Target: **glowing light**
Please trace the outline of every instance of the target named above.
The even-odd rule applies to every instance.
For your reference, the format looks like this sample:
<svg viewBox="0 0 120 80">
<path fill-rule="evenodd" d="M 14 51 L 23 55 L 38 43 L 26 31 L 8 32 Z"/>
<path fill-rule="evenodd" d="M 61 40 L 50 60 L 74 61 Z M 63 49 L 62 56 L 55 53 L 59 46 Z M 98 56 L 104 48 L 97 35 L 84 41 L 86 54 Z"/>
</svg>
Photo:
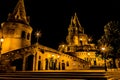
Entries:
<svg viewBox="0 0 120 80">
<path fill-rule="evenodd" d="M 36 30 L 35 35 L 37 38 L 41 37 L 41 31 L 37 31 Z"/>
<path fill-rule="evenodd" d="M 0 41 L 3 42 L 4 40 L 5 39 L 1 38 Z"/>
<path fill-rule="evenodd" d="M 100 48 L 104 51 L 105 49 L 105 47 Z"/>
<path fill-rule="evenodd" d="M 90 53 L 87 54 L 90 55 Z"/>
<path fill-rule="evenodd" d="M 60 57 L 59 55 L 58 58 Z"/>
<path fill-rule="evenodd" d="M 62 45 L 63 48 L 65 45 Z"/>
<path fill-rule="evenodd" d="M 82 38 L 79 39 L 82 41 Z"/>
<path fill-rule="evenodd" d="M 55 56 L 53 55 L 52 55 L 53 57 Z"/>
<path fill-rule="evenodd" d="M 88 40 L 89 41 L 91 41 L 90 37 Z"/>
</svg>

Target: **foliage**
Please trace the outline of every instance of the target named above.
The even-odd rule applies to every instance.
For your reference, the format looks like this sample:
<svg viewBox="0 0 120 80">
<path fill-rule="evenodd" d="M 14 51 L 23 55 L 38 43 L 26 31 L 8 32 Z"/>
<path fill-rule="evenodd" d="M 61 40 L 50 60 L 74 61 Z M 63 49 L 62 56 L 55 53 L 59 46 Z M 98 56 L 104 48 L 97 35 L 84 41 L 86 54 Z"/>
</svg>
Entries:
<svg viewBox="0 0 120 80">
<path fill-rule="evenodd" d="M 116 58 L 120 57 L 120 56 L 118 56 L 120 53 L 120 28 L 119 30 L 120 26 L 120 25 L 118 21 L 111 21 L 107 23 L 104 27 L 104 33 L 98 41 L 98 47 L 99 49 L 97 50 L 101 51 L 100 48 L 101 46 L 105 46 L 107 48 L 106 52 L 107 54 L 108 52 L 107 57 L 114 58 L 112 57 Z"/>
</svg>

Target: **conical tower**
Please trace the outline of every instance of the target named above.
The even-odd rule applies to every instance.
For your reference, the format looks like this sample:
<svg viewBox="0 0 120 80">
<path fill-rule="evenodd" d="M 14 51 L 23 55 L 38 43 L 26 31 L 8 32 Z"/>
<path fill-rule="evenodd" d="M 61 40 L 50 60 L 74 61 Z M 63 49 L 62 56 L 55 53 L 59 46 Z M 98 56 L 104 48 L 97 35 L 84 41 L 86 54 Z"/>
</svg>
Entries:
<svg viewBox="0 0 120 80">
<path fill-rule="evenodd" d="M 15 7 L 13 12 L 8 14 L 8 18 L 7 21 L 21 22 L 22 23 L 30 25 L 29 24 L 29 18 L 30 17 L 26 16 L 26 11 L 25 10 L 24 1 L 23 0 L 19 0 L 16 6 L 17 7 Z"/>
<path fill-rule="evenodd" d="M 23 0 L 19 0 L 17 4 L 12 13 L 9 13 L 7 21 L 2 23 L 1 26 L 3 36 L 4 40 L 3 44 L 2 45 L 2 53 L 8 52 L 13 50 L 29 46 L 31 45 L 31 38 L 32 28 L 29 24 L 29 20 L 27 16 L 26 17 L 25 5 L 24 7 L 24 2 Z"/>
<path fill-rule="evenodd" d="M 75 12 L 74 16 L 71 17 L 71 21 L 69 26 L 68 29 L 68 34 L 66 38 L 68 44 L 71 45 L 78 45 L 79 43 L 79 34 L 84 34 L 84 30 L 79 21 L 76 13 Z"/>
</svg>

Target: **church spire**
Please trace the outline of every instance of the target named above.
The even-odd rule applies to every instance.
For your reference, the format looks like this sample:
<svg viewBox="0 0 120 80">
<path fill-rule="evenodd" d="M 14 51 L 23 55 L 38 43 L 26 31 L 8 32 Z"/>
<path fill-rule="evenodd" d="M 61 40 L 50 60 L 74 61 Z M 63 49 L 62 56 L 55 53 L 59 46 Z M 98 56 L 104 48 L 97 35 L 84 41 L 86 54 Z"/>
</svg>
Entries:
<svg viewBox="0 0 120 80">
<path fill-rule="evenodd" d="M 67 43 L 70 45 L 74 44 L 78 44 L 78 40 L 74 40 L 74 38 L 78 39 L 79 34 L 84 34 L 84 30 L 79 21 L 76 13 L 75 12 L 74 16 L 71 17 L 71 21 L 69 26 L 68 29 L 68 34 L 66 38 Z"/>
<path fill-rule="evenodd" d="M 75 28 L 79 30 L 78 31 L 81 33 L 84 33 L 84 30 L 79 21 L 77 15 L 76 11 L 74 15 L 71 19 L 71 24 L 70 25 Z"/>
<path fill-rule="evenodd" d="M 11 21 L 21 22 L 25 24 L 29 24 L 29 20 L 27 19 L 29 19 L 26 15 L 25 7 L 24 4 L 24 0 L 19 0 L 13 12 L 14 13 L 9 13 L 8 18 L 8 19 L 6 20 Z"/>
</svg>

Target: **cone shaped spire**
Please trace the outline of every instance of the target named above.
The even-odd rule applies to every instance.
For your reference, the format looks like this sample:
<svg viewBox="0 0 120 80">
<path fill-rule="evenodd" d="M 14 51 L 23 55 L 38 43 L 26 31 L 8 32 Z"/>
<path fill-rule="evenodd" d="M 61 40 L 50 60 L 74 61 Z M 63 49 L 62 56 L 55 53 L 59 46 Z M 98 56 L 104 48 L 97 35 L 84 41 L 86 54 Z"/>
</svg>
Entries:
<svg viewBox="0 0 120 80">
<path fill-rule="evenodd" d="M 28 17 L 27 18 L 25 8 L 24 4 L 24 0 L 19 0 L 15 8 L 14 7 L 14 11 L 11 13 L 9 13 L 8 18 L 7 20 L 10 21 L 14 21 L 21 22 L 27 24 L 29 24 Z"/>
<path fill-rule="evenodd" d="M 77 15 L 76 11 L 73 17 L 72 15 L 70 26 L 71 24 L 71 27 L 73 27 L 77 29 L 79 29 L 77 30 L 81 33 L 84 33 L 84 30 L 79 21 Z"/>
</svg>

